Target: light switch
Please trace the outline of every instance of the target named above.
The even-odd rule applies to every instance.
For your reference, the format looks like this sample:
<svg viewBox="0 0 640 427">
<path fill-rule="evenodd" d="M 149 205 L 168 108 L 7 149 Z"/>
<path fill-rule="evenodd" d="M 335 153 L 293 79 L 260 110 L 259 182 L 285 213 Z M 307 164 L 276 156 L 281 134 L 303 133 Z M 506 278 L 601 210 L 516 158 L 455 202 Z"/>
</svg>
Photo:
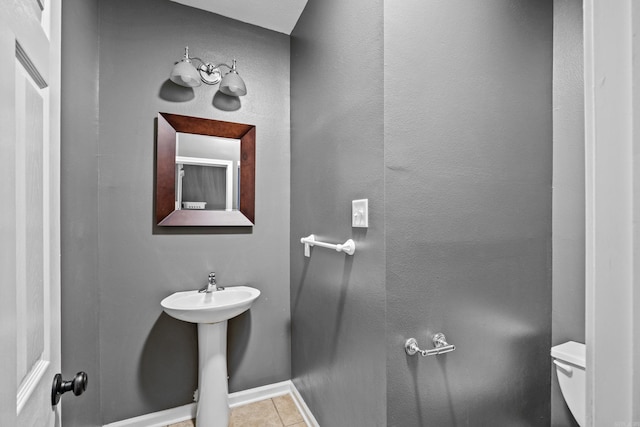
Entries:
<svg viewBox="0 0 640 427">
<path fill-rule="evenodd" d="M 368 199 L 362 199 L 358 200 L 352 200 L 352 227 L 363 228 L 368 228 Z"/>
</svg>

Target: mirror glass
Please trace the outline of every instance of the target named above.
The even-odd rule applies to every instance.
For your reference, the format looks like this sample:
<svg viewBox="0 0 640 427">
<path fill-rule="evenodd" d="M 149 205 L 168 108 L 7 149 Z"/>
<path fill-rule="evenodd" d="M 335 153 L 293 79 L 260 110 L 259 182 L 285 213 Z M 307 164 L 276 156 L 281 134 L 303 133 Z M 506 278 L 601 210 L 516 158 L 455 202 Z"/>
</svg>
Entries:
<svg viewBox="0 0 640 427">
<path fill-rule="evenodd" d="M 156 170 L 155 188 L 156 192 L 156 223 L 160 226 L 252 226 L 254 222 L 255 178 L 255 126 L 251 125 L 164 113 L 159 113 L 157 123 Z"/>
<path fill-rule="evenodd" d="M 184 209 L 233 211 L 239 209 L 240 203 L 239 181 L 240 177 L 240 140 L 233 139 L 183 133 L 177 133 L 176 138 L 176 166 L 175 170 L 176 182 L 176 210 Z"/>
</svg>

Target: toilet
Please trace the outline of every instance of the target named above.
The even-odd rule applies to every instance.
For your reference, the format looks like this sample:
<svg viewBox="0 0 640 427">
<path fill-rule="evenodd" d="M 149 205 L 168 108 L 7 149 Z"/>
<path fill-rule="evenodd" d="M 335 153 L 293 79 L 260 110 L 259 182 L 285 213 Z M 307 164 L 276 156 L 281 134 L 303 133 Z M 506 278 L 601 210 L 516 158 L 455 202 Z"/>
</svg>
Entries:
<svg viewBox="0 0 640 427">
<path fill-rule="evenodd" d="M 579 426 L 585 426 L 585 397 L 586 387 L 585 364 L 586 349 L 585 344 L 570 341 L 551 348 L 551 354 L 556 370 L 559 384 L 566 403 Z"/>
</svg>

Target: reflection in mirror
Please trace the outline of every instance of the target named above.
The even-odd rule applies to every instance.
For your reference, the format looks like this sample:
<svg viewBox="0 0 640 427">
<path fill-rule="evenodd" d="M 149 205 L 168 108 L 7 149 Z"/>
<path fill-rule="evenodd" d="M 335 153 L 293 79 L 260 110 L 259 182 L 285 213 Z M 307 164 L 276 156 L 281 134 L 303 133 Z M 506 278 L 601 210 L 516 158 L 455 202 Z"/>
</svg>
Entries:
<svg viewBox="0 0 640 427">
<path fill-rule="evenodd" d="M 157 122 L 156 193 L 156 223 L 161 226 L 250 226 L 254 225 L 255 193 L 255 126 L 251 125 L 164 113 L 159 113 Z"/>
<path fill-rule="evenodd" d="M 239 209 L 240 201 L 239 183 L 240 165 L 240 141 L 236 139 L 219 138 L 210 136 L 180 133 L 176 135 L 176 209 L 221 210 L 230 211 Z"/>
</svg>

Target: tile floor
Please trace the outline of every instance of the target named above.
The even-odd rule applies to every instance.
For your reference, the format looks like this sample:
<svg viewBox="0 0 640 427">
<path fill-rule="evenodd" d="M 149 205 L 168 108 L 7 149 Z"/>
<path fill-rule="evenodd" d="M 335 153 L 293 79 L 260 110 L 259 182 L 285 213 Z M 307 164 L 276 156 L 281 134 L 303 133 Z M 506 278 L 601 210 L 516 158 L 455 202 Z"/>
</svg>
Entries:
<svg viewBox="0 0 640 427">
<path fill-rule="evenodd" d="M 231 412 L 229 427 L 307 427 L 293 400 L 291 394 L 284 395 L 233 408 Z M 195 427 L 195 422 L 190 420 L 168 426 L 166 427 Z"/>
</svg>

